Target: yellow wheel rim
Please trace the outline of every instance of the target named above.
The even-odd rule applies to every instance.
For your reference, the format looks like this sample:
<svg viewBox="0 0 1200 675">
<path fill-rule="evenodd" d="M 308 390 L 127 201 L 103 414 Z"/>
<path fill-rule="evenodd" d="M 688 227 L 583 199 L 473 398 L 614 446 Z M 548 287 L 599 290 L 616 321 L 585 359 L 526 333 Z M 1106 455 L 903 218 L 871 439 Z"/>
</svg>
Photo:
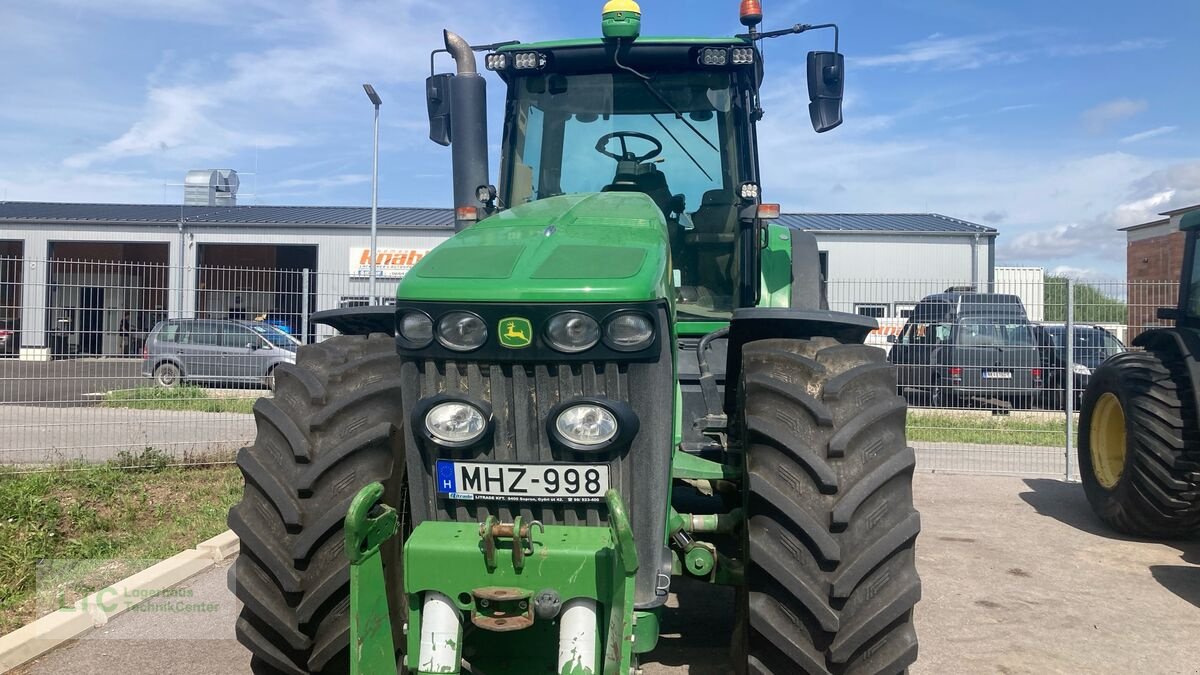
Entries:
<svg viewBox="0 0 1200 675">
<path fill-rule="evenodd" d="M 1113 393 L 1104 393 L 1093 410 L 1090 426 L 1090 452 L 1094 476 L 1102 487 L 1112 490 L 1120 479 L 1123 472 L 1126 455 L 1126 421 L 1122 405 L 1118 397 Z"/>
</svg>

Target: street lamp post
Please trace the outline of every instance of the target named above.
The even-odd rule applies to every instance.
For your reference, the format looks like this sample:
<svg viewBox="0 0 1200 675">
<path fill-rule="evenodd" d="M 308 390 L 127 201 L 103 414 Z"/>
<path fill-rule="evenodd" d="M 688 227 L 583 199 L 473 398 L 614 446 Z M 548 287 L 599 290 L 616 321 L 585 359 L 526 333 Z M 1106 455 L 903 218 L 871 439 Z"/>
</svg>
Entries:
<svg viewBox="0 0 1200 675">
<path fill-rule="evenodd" d="M 377 219 L 378 183 L 379 131 L 379 114 L 382 101 L 371 84 L 364 84 L 363 87 L 374 108 L 374 135 L 372 181 L 372 199 L 370 237 L 370 278 L 369 285 L 370 305 L 377 304 L 376 282 L 377 276 Z"/>
</svg>

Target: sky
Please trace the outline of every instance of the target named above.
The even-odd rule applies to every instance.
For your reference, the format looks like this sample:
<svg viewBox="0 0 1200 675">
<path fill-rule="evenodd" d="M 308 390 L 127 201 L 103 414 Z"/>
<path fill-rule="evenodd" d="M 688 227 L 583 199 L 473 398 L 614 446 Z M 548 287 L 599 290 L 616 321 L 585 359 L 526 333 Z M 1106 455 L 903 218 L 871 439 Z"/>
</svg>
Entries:
<svg viewBox="0 0 1200 675">
<path fill-rule="evenodd" d="M 1200 3 L 1190 0 L 1144 2 L 1011 0 L 1005 2 L 898 0 L 763 0 L 766 29 L 804 23 L 838 22 L 847 62 L 845 124 L 819 136 L 809 126 L 803 68 L 806 51 L 831 48 L 831 33 L 815 32 L 766 43 L 765 117 L 760 126 L 764 199 L 802 212 L 934 212 L 998 228 L 998 264 L 1037 266 L 1085 279 L 1124 278 L 1124 237 L 1116 228 L 1153 220 L 1161 211 L 1200 203 L 1200 87 L 1194 87 L 1200 52 L 1193 28 L 1200 23 Z M 242 204 L 367 205 L 371 197 L 372 108 L 360 85 L 371 81 L 382 97 L 379 203 L 383 206 L 450 206 L 450 152 L 428 141 L 423 84 L 444 26 L 476 43 L 597 36 L 601 0 L 486 2 L 244 0 L 232 4 L 184 0 L 0 0 L 0 200 L 147 203 L 180 203 L 185 171 L 195 168 L 235 168 L 242 174 Z M 736 0 L 642 0 L 644 35 L 724 35 L 740 32 Z M 494 168 L 504 91 L 498 78 L 489 81 Z"/>
</svg>

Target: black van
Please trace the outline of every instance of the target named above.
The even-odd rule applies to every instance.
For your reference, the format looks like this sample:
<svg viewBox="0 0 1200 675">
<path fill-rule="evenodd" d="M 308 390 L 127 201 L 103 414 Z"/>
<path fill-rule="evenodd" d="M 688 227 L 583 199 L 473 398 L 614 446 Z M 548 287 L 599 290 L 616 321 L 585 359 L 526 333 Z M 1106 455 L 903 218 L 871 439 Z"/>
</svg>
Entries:
<svg viewBox="0 0 1200 675">
<path fill-rule="evenodd" d="M 1043 368 L 1033 330 L 1018 296 L 951 289 L 944 293 L 928 296 L 918 303 L 899 336 L 888 338 L 893 344 L 888 358 L 897 368 L 900 391 L 912 390 L 927 395 L 930 405 L 951 406 L 965 403 L 981 407 L 995 407 L 997 403 L 1006 402 L 1012 407 L 1029 407 L 1040 397 L 1043 384 Z"/>
</svg>

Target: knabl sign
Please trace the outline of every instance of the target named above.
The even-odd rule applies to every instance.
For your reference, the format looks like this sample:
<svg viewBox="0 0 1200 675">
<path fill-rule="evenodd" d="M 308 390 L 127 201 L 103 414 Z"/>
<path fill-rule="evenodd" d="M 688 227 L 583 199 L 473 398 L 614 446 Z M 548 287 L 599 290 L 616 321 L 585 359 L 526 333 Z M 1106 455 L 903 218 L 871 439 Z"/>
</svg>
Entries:
<svg viewBox="0 0 1200 675">
<path fill-rule="evenodd" d="M 427 250 L 409 249 L 382 248 L 377 250 L 376 261 L 376 278 L 402 279 L 412 267 L 428 252 Z M 351 276 L 357 278 L 369 278 L 371 271 L 370 267 L 371 259 L 369 247 L 349 249 L 349 267 Z"/>
</svg>

